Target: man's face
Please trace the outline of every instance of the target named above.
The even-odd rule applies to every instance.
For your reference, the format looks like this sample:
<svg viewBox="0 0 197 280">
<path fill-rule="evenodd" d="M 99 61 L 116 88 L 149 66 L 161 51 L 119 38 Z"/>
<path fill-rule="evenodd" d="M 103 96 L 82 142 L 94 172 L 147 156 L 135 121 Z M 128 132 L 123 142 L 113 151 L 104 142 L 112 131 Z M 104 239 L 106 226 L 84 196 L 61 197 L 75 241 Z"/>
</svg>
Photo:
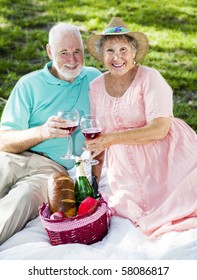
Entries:
<svg viewBox="0 0 197 280">
<path fill-rule="evenodd" d="M 79 75 L 83 66 L 84 60 L 83 47 L 80 38 L 75 34 L 71 33 L 66 35 L 65 34 L 51 46 L 49 46 L 50 50 L 50 54 L 49 56 L 53 61 L 53 65 L 56 69 L 58 76 L 58 78 L 71 82 Z"/>
</svg>

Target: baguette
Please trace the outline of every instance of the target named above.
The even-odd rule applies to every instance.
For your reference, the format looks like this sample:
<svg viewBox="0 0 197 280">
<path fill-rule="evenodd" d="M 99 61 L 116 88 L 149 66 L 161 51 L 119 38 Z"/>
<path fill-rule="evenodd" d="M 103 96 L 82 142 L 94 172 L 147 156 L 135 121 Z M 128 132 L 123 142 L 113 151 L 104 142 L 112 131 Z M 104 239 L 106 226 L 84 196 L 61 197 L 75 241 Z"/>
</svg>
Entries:
<svg viewBox="0 0 197 280">
<path fill-rule="evenodd" d="M 69 176 L 68 172 L 56 172 L 49 177 L 48 184 L 48 196 L 49 206 L 52 213 L 59 212 L 63 212 L 66 218 L 67 217 L 71 217 L 75 215 L 76 215 L 76 201 L 75 196 L 74 183 L 73 179 Z"/>
</svg>

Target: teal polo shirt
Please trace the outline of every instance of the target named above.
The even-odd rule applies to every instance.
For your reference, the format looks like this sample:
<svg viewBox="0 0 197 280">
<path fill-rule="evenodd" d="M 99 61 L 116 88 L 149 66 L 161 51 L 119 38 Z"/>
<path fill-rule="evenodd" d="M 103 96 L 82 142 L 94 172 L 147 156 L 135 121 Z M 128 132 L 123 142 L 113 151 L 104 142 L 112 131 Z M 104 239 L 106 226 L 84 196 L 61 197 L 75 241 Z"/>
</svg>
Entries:
<svg viewBox="0 0 197 280">
<path fill-rule="evenodd" d="M 44 69 L 32 72 L 22 77 L 15 86 L 5 106 L 2 116 L 0 129 L 7 130 L 24 130 L 44 124 L 50 116 L 57 115 L 58 110 L 62 109 L 67 110 L 77 109 L 82 117 L 83 114 L 89 113 L 90 109 L 88 91 L 89 93 L 89 83 L 95 78 L 101 74 L 96 68 L 84 66 L 79 76 L 71 83 L 59 79 L 55 77 L 50 73 L 49 69 L 52 65 L 52 61 L 45 65 Z M 65 160 L 61 159 L 62 155 L 66 154 L 67 150 L 67 138 L 56 138 L 47 140 L 33 147 L 32 150 L 45 153 L 52 159 L 70 170 L 76 163 L 72 160 Z M 78 127 L 72 136 L 73 144 L 73 153 L 77 155 L 82 155 L 84 144 L 85 139 L 79 127 Z"/>
</svg>

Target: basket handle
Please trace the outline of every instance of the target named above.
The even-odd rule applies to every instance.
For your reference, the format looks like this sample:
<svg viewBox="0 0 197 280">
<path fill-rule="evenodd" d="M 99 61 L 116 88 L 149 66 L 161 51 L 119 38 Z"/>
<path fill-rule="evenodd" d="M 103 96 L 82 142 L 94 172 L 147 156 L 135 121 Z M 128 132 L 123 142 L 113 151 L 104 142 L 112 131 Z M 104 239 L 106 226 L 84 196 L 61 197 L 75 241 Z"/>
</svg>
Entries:
<svg viewBox="0 0 197 280">
<path fill-rule="evenodd" d="M 50 217 L 50 213 L 51 215 L 49 205 L 50 204 L 46 203 L 43 202 L 41 206 L 39 208 L 39 215 L 41 215 L 45 218 L 49 219 Z"/>
<path fill-rule="evenodd" d="M 100 200 L 99 200 L 101 204 L 104 203 L 106 204 L 107 210 L 107 215 L 109 219 L 113 216 L 113 211 L 108 205 L 108 204 L 101 194 L 100 195 Z"/>
</svg>

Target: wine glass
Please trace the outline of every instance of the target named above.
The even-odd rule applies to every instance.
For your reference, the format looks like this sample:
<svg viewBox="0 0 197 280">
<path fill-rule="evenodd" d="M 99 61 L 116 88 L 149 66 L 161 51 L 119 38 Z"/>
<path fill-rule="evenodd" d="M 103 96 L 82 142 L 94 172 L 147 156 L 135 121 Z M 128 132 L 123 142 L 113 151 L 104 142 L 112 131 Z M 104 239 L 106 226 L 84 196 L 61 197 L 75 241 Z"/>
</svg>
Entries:
<svg viewBox="0 0 197 280">
<path fill-rule="evenodd" d="M 87 114 L 81 117 L 80 125 L 81 129 L 81 130 L 86 139 L 89 140 L 97 138 L 101 134 L 102 128 L 102 120 L 100 116 L 99 115 L 95 115 Z M 90 165 L 95 165 L 99 163 L 99 161 L 95 159 L 94 159 L 85 160 L 85 162 L 92 164 Z"/>
<path fill-rule="evenodd" d="M 72 134 L 76 129 L 79 124 L 80 116 L 79 117 L 79 112 L 76 110 L 71 111 L 67 111 L 61 110 L 62 111 L 58 111 L 58 116 L 59 116 L 65 119 L 67 125 L 68 126 L 60 129 L 70 130 L 69 131 L 69 133 L 67 137 L 68 141 L 68 147 L 67 154 L 61 157 L 61 158 L 66 160 L 69 159 L 75 159 L 75 157 L 72 153 L 71 144 L 72 138 L 71 136 Z"/>
</svg>

